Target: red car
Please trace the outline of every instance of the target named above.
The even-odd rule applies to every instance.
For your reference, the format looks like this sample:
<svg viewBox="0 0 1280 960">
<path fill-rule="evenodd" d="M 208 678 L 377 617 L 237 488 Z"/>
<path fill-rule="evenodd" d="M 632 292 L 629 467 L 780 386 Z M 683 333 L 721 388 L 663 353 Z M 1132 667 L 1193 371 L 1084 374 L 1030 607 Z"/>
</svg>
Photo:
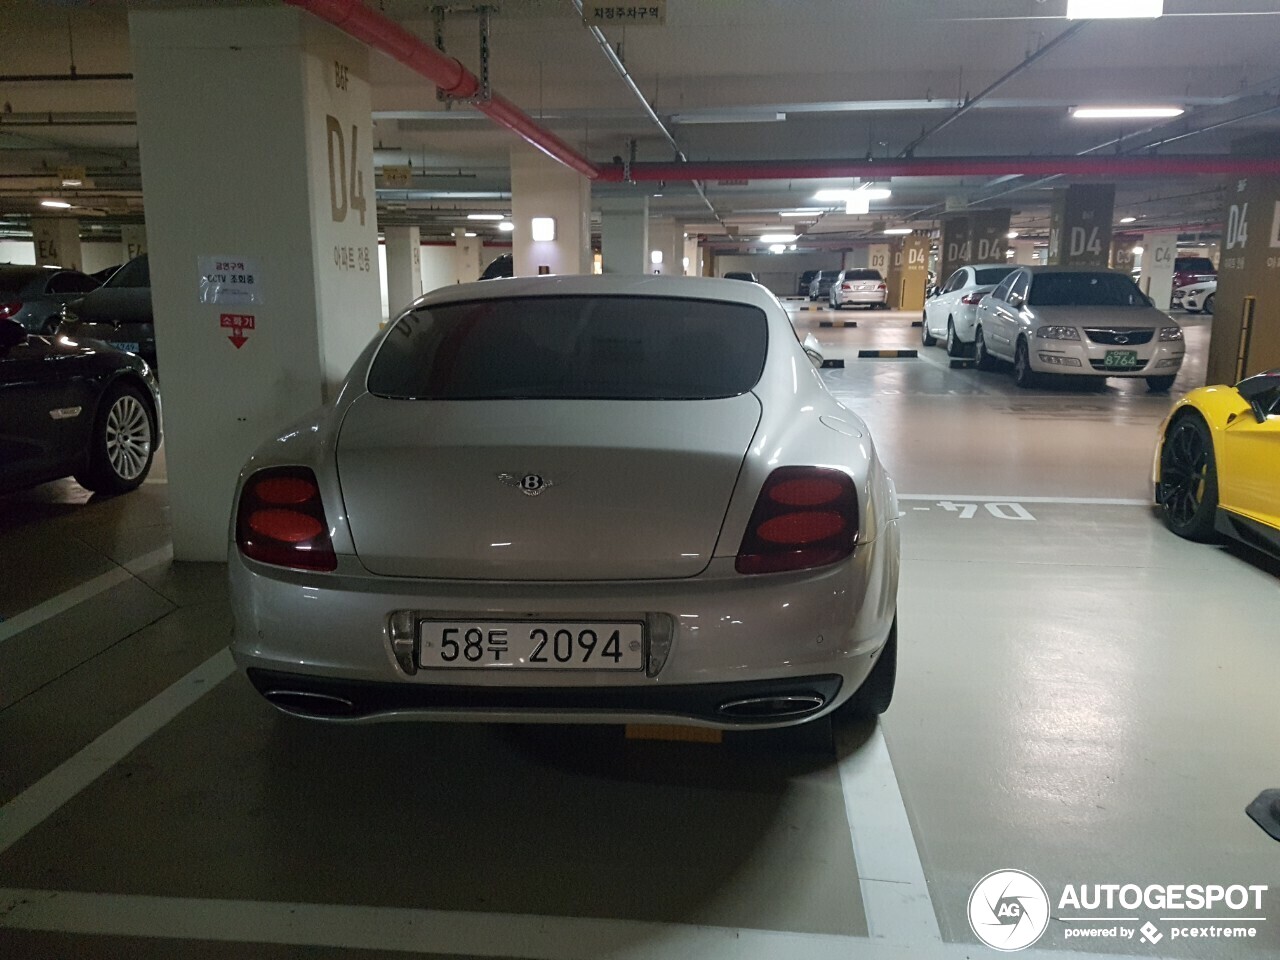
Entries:
<svg viewBox="0 0 1280 960">
<path fill-rule="evenodd" d="M 1211 260 L 1205 257 L 1188 257 L 1176 257 L 1175 262 L 1173 284 L 1174 289 L 1198 282 L 1216 278 L 1217 272 Z"/>
</svg>

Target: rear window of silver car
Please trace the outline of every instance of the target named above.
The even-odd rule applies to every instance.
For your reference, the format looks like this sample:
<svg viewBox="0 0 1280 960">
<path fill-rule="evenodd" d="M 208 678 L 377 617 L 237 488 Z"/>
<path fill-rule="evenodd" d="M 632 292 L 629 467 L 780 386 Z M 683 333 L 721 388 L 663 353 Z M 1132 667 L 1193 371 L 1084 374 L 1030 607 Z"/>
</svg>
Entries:
<svg viewBox="0 0 1280 960">
<path fill-rule="evenodd" d="M 762 309 L 742 304 L 678 298 L 604 296 L 538 296 L 439 304 L 414 310 L 398 320 L 375 356 L 366 384 L 371 394 L 394 399 L 448 400 L 521 399 L 688 400 L 734 397 L 752 390 L 763 372 L 767 343 L 767 319 Z"/>
<path fill-rule="evenodd" d="M 1038 306 L 1090 306 L 1145 307 L 1150 303 L 1134 283 L 1128 278 L 1118 274 L 1081 272 L 1040 273 L 1034 277 L 1030 293 L 1030 304 Z"/>
</svg>

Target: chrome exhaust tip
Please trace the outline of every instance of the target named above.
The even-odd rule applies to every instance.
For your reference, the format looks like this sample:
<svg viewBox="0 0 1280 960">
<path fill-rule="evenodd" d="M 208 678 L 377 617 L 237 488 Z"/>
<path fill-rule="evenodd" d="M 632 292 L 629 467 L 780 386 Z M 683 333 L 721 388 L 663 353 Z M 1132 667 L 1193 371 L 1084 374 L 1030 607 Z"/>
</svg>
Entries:
<svg viewBox="0 0 1280 960">
<path fill-rule="evenodd" d="M 282 689 L 273 689 L 264 692 L 263 696 L 275 706 L 289 713 L 309 717 L 333 717 L 350 715 L 356 712 L 354 703 L 346 698 L 334 695 L 309 691 Z"/>
<path fill-rule="evenodd" d="M 738 719 L 751 720 L 780 719 L 808 715 L 821 709 L 826 703 L 825 697 L 815 693 L 805 693 L 747 698 L 727 701 L 719 706 L 718 710 L 721 714 Z"/>
</svg>

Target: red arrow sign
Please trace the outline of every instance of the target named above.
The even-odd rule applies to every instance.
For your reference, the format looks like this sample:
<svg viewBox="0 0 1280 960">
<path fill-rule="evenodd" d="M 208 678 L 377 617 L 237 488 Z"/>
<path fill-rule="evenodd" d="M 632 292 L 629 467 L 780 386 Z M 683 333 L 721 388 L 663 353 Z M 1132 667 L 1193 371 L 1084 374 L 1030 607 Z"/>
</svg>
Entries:
<svg viewBox="0 0 1280 960">
<path fill-rule="evenodd" d="M 229 328 L 233 331 L 228 338 L 238 350 L 248 339 L 242 331 L 255 329 L 256 323 L 254 315 L 230 314 L 220 314 L 220 327 Z"/>
</svg>

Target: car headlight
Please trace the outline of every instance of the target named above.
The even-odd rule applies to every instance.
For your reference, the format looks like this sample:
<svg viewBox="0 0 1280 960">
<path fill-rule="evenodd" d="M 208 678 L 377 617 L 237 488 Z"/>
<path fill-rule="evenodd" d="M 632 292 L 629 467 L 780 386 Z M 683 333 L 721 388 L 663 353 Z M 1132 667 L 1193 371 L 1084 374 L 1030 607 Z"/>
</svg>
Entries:
<svg viewBox="0 0 1280 960">
<path fill-rule="evenodd" d="M 1052 325 L 1039 327 L 1036 332 L 1036 337 L 1047 339 L 1070 340 L 1080 340 L 1079 332 L 1077 328 L 1072 326 L 1059 326 Z"/>
<path fill-rule="evenodd" d="M 1202 288 L 1196 288 L 1189 291 L 1188 292 L 1189 295 L 1197 296 L 1204 292 Z"/>
<path fill-rule="evenodd" d="M 1159 341 L 1179 341 L 1183 340 L 1183 330 L 1178 326 L 1166 327 L 1160 329 Z"/>
</svg>

